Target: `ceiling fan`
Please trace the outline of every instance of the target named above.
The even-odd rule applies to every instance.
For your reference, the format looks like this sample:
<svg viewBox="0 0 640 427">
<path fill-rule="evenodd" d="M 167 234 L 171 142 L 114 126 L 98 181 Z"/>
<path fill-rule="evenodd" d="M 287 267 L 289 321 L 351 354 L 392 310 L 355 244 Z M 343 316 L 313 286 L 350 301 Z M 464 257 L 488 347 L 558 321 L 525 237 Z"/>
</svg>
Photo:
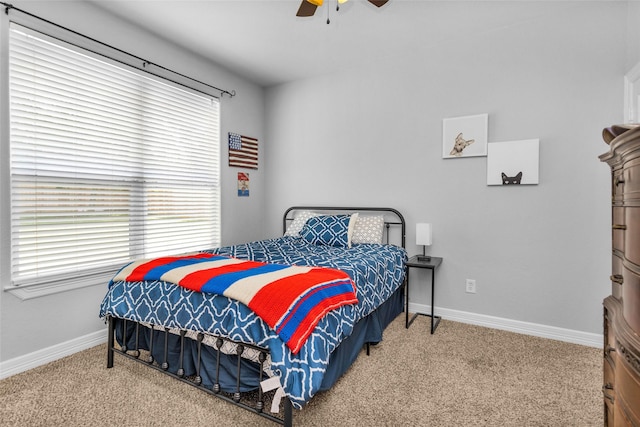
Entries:
<svg viewBox="0 0 640 427">
<path fill-rule="evenodd" d="M 295 16 L 302 17 L 306 17 L 313 16 L 318 6 L 322 6 L 324 0 L 302 0 L 301 4 Z M 388 0 L 366 0 L 378 7 L 382 6 L 388 2 Z M 348 0 L 338 0 L 338 3 L 344 3 Z"/>
</svg>

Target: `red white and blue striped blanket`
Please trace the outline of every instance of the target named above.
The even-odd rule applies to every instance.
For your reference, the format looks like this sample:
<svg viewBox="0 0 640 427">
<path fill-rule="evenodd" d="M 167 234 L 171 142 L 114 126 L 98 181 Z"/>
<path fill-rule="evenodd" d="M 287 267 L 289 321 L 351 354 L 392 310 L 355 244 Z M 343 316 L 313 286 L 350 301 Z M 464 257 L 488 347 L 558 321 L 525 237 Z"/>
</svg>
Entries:
<svg viewBox="0 0 640 427">
<path fill-rule="evenodd" d="M 241 302 L 249 307 L 260 317 L 283 339 L 294 354 L 298 352 L 322 317 L 333 309 L 358 302 L 352 280 L 345 272 L 335 269 L 320 267 L 298 266 L 258 262 L 205 253 L 138 260 L 126 266 L 115 275 L 111 282 L 124 281 L 132 282 L 159 280 L 172 283 L 194 291 L 219 294 Z"/>
</svg>

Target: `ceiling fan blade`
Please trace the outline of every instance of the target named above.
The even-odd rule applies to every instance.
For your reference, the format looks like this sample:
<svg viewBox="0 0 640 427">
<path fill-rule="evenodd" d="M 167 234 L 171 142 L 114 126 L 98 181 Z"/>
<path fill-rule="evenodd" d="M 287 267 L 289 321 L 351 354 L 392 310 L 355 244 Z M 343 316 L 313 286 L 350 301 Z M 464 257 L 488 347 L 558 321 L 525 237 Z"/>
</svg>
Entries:
<svg viewBox="0 0 640 427">
<path fill-rule="evenodd" d="M 367 0 L 371 3 L 378 7 L 380 7 L 387 3 L 389 1 L 387 0 Z"/>
<path fill-rule="evenodd" d="M 299 8 L 296 14 L 296 16 L 301 17 L 308 17 L 313 16 L 317 8 L 317 5 L 310 3 L 306 0 L 302 0 Z"/>
</svg>

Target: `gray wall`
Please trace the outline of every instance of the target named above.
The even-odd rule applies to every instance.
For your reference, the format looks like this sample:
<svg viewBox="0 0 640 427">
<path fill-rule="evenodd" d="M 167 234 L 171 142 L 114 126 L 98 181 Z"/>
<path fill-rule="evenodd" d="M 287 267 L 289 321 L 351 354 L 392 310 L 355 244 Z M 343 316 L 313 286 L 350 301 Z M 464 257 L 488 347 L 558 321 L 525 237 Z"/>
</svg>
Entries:
<svg viewBox="0 0 640 427">
<path fill-rule="evenodd" d="M 197 56 L 112 17 L 90 4 L 64 1 L 12 1 L 15 6 L 169 68 L 213 85 L 238 92 L 234 98 L 224 97 L 221 102 L 222 183 L 223 187 L 222 205 L 223 243 L 229 244 L 262 238 L 264 226 L 262 211 L 264 206 L 265 189 L 264 184 L 264 167 L 251 172 L 251 197 L 237 198 L 237 169 L 228 168 L 225 163 L 227 156 L 226 138 L 227 132 L 236 132 L 255 137 L 264 143 L 264 91 L 261 87 L 237 77 L 232 73 Z M 4 361 L 104 329 L 104 324 L 98 318 L 99 305 L 105 292 L 105 287 L 94 286 L 79 290 L 23 301 L 6 292 L 0 292 L 0 361 Z M 8 285 L 9 274 L 6 268 L 0 274 L 2 288 Z M 2 204 L 8 203 L 8 195 L 3 195 Z M 1 19 L 7 19 L 3 12 Z"/>
<path fill-rule="evenodd" d="M 414 223 L 425 220 L 434 224 L 434 244 L 429 252 L 446 257 L 438 276 L 438 306 L 459 310 L 596 333 L 601 333 L 601 300 L 609 290 L 609 192 L 607 167 L 596 159 L 606 148 L 599 135 L 602 127 L 622 120 L 622 75 L 640 59 L 640 6 L 621 2 L 541 3 L 536 18 L 517 25 L 491 29 L 475 37 L 453 40 L 365 69 L 350 69 L 334 75 L 289 83 L 266 91 L 209 62 L 94 9 L 90 4 L 15 0 L 14 5 L 214 85 L 237 90 L 237 97 L 222 99 L 222 160 L 226 159 L 226 132 L 233 131 L 257 137 L 261 142 L 261 167 L 251 173 L 251 198 L 236 198 L 236 170 L 223 166 L 223 244 L 229 244 L 279 235 L 282 210 L 299 203 L 387 205 L 401 209 L 408 220 L 408 245 L 411 255 L 421 249 L 414 245 Z M 23 302 L 5 292 L 0 292 L 0 362 L 104 329 L 96 314 L 105 289 L 93 287 Z M 486 187 L 486 158 L 441 160 L 441 118 L 486 112 L 490 114 L 489 141 L 540 138 L 540 185 L 517 188 Z M 476 278 L 478 294 L 464 294 L 464 278 Z M 430 304 L 426 289 L 414 293 L 416 303 Z M 0 271 L 4 288 L 9 272 Z"/>
<path fill-rule="evenodd" d="M 596 157 L 607 149 L 600 136 L 603 127 L 622 120 L 622 87 L 627 65 L 627 4 L 620 2 L 536 2 L 526 5 L 535 12 L 530 19 L 434 45 L 426 42 L 423 50 L 374 62 L 365 69 L 354 69 L 270 88 L 267 93 L 267 137 L 268 141 L 267 208 L 271 233 L 279 232 L 279 216 L 287 206 L 306 203 L 334 205 L 388 205 L 402 210 L 408 222 L 408 253 L 422 251 L 414 244 L 416 222 L 432 222 L 434 232 L 430 254 L 445 257 L 438 274 L 437 307 L 592 333 L 601 333 L 601 301 L 610 290 L 610 221 L 608 168 Z M 540 138 L 540 184 L 535 186 L 495 187 L 486 186 L 486 158 L 442 159 L 441 137 L 442 118 L 489 113 L 489 142 Z M 513 2 L 492 2 L 483 13 L 508 14 Z M 427 285 L 412 292 L 412 302 L 430 305 Z M 477 279 L 477 294 L 465 294 L 465 278 Z"/>
<path fill-rule="evenodd" d="M 629 70 L 633 68 L 640 60 L 640 2 L 636 1 L 628 1 L 627 28 L 627 58 L 626 69 Z"/>
</svg>

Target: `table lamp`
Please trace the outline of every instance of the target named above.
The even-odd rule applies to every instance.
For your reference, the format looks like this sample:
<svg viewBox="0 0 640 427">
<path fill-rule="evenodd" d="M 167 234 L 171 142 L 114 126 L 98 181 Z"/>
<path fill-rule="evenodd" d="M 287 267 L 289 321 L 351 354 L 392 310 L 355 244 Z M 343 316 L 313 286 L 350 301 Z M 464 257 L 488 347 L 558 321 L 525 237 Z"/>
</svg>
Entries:
<svg viewBox="0 0 640 427">
<path fill-rule="evenodd" d="M 426 246 L 430 246 L 432 243 L 432 228 L 430 223 L 416 223 L 416 245 L 423 245 L 423 254 L 416 257 L 419 262 L 431 261 L 431 257 L 425 254 L 425 250 Z"/>
</svg>

